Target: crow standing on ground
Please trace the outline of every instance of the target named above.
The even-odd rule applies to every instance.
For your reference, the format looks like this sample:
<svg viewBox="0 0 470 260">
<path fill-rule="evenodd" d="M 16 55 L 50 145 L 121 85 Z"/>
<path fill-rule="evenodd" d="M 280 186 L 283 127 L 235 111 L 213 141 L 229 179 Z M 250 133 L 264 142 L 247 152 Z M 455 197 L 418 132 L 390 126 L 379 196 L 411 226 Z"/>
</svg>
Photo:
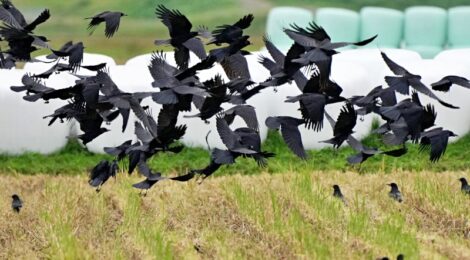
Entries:
<svg viewBox="0 0 470 260">
<path fill-rule="evenodd" d="M 467 181 L 464 177 L 460 178 L 459 180 L 461 183 L 461 191 L 466 194 L 469 195 L 470 195 L 470 186 Z"/>
<path fill-rule="evenodd" d="M 17 213 L 19 213 L 21 208 L 22 208 L 23 204 L 22 200 L 20 198 L 17 194 L 13 194 L 12 197 L 12 209 Z"/>
<path fill-rule="evenodd" d="M 347 203 L 341 190 L 339 186 L 340 185 L 334 184 L 336 185 L 333 185 L 334 192 L 333 193 L 333 197 L 340 199 L 346 206 L 347 204 Z"/>
<path fill-rule="evenodd" d="M 87 19 L 91 19 L 90 24 L 89 22 L 88 30 L 90 30 L 90 35 L 92 34 L 96 26 L 98 26 L 100 23 L 105 22 L 106 24 L 105 31 L 105 35 L 107 38 L 111 38 L 115 33 L 118 29 L 120 24 L 120 20 L 122 16 L 127 16 L 127 15 L 121 12 L 117 12 L 105 11 L 103 12 L 98 14 L 92 17 L 84 18 Z"/>
<path fill-rule="evenodd" d="M 395 200 L 401 203 L 403 201 L 402 198 L 401 192 L 400 192 L 397 184 L 395 183 L 391 183 L 386 185 L 389 185 L 391 187 L 391 191 L 389 193 L 389 197 L 390 197 Z"/>
</svg>

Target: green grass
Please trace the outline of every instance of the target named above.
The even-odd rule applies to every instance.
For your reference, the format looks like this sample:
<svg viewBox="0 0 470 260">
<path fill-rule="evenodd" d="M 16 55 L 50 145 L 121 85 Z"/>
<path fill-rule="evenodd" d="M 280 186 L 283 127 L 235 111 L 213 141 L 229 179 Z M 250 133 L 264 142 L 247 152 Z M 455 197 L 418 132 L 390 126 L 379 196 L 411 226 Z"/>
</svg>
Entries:
<svg viewBox="0 0 470 260">
<path fill-rule="evenodd" d="M 209 0 L 204 0 L 193 2 L 189 2 L 182 0 L 165 1 L 161 0 L 142 0 L 138 1 L 124 0 L 105 0 L 101 1 L 81 0 L 72 0 L 65 2 L 57 0 L 14 0 L 15 5 L 26 14 L 27 19 L 31 19 L 45 8 L 49 8 L 52 14 L 51 19 L 37 29 L 35 33 L 49 37 L 52 48 L 58 48 L 68 40 L 83 41 L 87 52 L 100 53 L 111 56 L 119 63 L 123 63 L 130 58 L 159 49 L 167 50 L 168 48 L 157 47 L 153 45 L 154 39 L 168 38 L 168 31 L 155 17 L 154 11 L 157 4 L 164 4 L 170 8 L 177 8 L 190 19 L 194 26 L 204 25 L 212 29 L 221 24 L 233 23 L 247 13 L 255 14 L 255 20 L 247 31 L 251 38 L 252 45 L 247 50 L 258 50 L 263 46 L 262 37 L 265 31 L 266 17 L 271 7 L 278 6 L 284 6 L 288 5 L 308 8 L 313 11 L 320 7 L 339 7 L 357 10 L 364 6 L 382 6 L 404 10 L 407 7 L 415 5 L 432 5 L 447 8 L 454 6 L 469 4 L 467 0 L 449 0 L 445 1 L 433 0 L 398 0 L 394 1 L 380 0 L 353 0 L 349 1 L 341 0 L 316 1 L 302 0 L 257 0 L 253 1 L 241 0 L 221 0 L 216 2 Z M 96 14 L 105 10 L 117 10 L 127 13 L 129 17 L 124 17 L 118 33 L 111 39 L 106 39 L 103 34 L 103 26 L 98 27 L 93 36 L 88 36 L 87 27 L 88 21 L 83 19 Z M 44 50 L 36 53 L 38 55 L 47 53 Z"/>
<path fill-rule="evenodd" d="M 360 166 L 352 166 L 347 163 L 346 158 L 355 152 L 349 147 L 341 148 L 337 151 L 330 148 L 308 151 L 309 159 L 304 161 L 299 159 L 287 148 L 279 134 L 271 131 L 263 146 L 263 150 L 274 152 L 276 156 L 268 160 L 268 167 L 260 168 L 252 159 L 240 158 L 232 165 L 222 167 L 215 175 L 223 175 L 239 173 L 251 175 L 265 172 L 273 174 L 291 171 L 304 172 L 333 170 L 338 171 L 356 171 L 362 173 L 370 173 L 383 172 L 388 173 L 398 171 L 430 171 L 434 172 L 468 170 L 470 162 L 465 158 L 469 158 L 470 135 L 465 136 L 448 146 L 446 153 L 438 163 L 430 163 L 427 153 L 419 153 L 418 145 L 408 144 L 408 153 L 399 158 L 378 155 L 368 159 Z M 102 159 L 113 159 L 109 155 L 95 154 L 89 152 L 76 141 L 71 141 L 61 151 L 48 155 L 43 155 L 36 153 L 27 153 L 18 156 L 6 155 L 0 155 L 0 172 L 5 173 L 37 174 L 41 173 L 54 175 L 63 174 L 76 175 L 88 171 Z M 209 152 L 203 149 L 186 147 L 180 154 L 159 154 L 150 160 L 151 167 L 167 174 L 181 174 L 190 169 L 201 168 L 209 164 Z M 382 145 L 377 135 L 370 135 L 363 140 L 366 145 L 388 149 Z M 126 170 L 127 160 L 121 163 L 121 169 Z"/>
</svg>

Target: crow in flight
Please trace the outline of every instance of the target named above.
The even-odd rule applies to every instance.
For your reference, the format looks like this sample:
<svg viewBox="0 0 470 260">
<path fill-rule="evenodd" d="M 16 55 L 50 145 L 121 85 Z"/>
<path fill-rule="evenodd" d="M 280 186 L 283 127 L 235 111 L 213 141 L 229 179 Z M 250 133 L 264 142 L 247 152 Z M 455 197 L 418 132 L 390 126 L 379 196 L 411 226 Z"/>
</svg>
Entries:
<svg viewBox="0 0 470 260">
<path fill-rule="evenodd" d="M 98 14 L 92 17 L 84 18 L 87 19 L 91 19 L 90 24 L 89 22 L 88 30 L 90 30 L 90 35 L 92 34 L 96 26 L 97 26 L 104 21 L 106 25 L 105 30 L 105 35 L 107 38 L 111 38 L 117 31 L 119 27 L 121 18 L 123 16 L 127 16 L 127 15 L 121 12 L 117 12 L 105 11 L 103 12 Z"/>
</svg>

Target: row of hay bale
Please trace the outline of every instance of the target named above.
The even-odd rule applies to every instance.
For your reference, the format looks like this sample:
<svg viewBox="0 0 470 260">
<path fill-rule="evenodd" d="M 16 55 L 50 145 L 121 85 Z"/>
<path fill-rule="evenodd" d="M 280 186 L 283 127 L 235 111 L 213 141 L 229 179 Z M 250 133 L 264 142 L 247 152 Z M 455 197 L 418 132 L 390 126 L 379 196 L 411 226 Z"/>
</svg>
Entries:
<svg viewBox="0 0 470 260">
<path fill-rule="evenodd" d="M 64 147 L 69 137 L 79 133 L 79 129 L 73 121 L 48 125 L 49 120 L 42 117 L 50 114 L 66 101 L 52 101 L 46 105 L 41 101 L 31 103 L 21 99 L 24 94 L 12 92 L 9 86 L 20 85 L 22 76 L 26 73 L 37 73 L 47 70 L 50 64 L 36 63 L 27 63 L 23 69 L 0 70 L 0 153 L 19 154 L 26 152 L 52 153 Z M 382 60 L 378 49 L 357 49 L 345 51 L 335 56 L 332 66 L 332 79 L 344 88 L 343 96 L 363 95 L 373 88 L 384 83 L 383 77 L 392 74 Z M 413 73 L 422 75 L 423 82 L 429 84 L 447 75 L 457 75 L 470 78 L 470 49 L 451 50 L 442 52 L 433 59 L 422 59 L 418 53 L 412 51 L 399 49 L 384 49 L 387 55 Z M 146 54 L 130 59 L 123 65 L 117 65 L 112 58 L 97 54 L 86 54 L 83 62 L 87 65 L 106 62 L 111 76 L 120 89 L 127 92 L 148 91 L 156 91 L 151 86 L 152 78 L 148 70 L 151 54 Z M 287 96 L 292 96 L 300 93 L 295 85 L 286 84 L 277 88 L 277 92 L 267 88 L 260 94 L 250 99 L 248 103 L 256 108 L 260 125 L 260 133 L 263 141 L 268 133 L 263 121 L 269 116 L 278 115 L 300 116 L 297 105 L 283 102 Z M 461 137 L 470 130 L 470 102 L 467 101 L 470 96 L 470 90 L 456 87 L 448 94 L 437 93 L 443 99 L 460 107 L 459 111 L 448 109 L 422 95 L 422 101 L 435 104 L 438 115 L 436 125 L 451 129 Z M 205 137 L 211 129 L 208 140 L 211 147 L 223 147 L 215 128 L 215 121 L 211 119 L 209 125 L 197 118 L 184 118 L 181 114 L 180 123 L 188 125 L 188 130 L 182 141 L 187 146 L 207 147 Z M 107 127 L 112 131 L 103 134 L 87 145 L 88 150 L 97 153 L 103 153 L 103 147 L 117 145 L 128 139 L 135 140 L 133 120 L 132 114 L 126 132 L 121 132 L 122 122 L 120 118 Z M 308 131 L 304 129 L 301 131 L 306 149 L 319 149 L 326 145 L 320 142 L 331 137 L 333 131 L 325 119 L 324 128 L 321 132 Z M 260 82 L 269 77 L 269 72 L 257 62 L 258 54 L 269 55 L 261 51 L 247 57 L 253 81 Z M 68 87 L 74 84 L 75 77 L 65 74 L 54 74 L 46 83 L 49 87 L 60 88 Z M 369 116 L 358 122 L 355 130 L 357 138 L 368 135 L 373 118 Z M 201 80 L 207 80 L 217 73 L 224 75 L 221 66 L 216 66 L 211 69 L 200 73 Z M 160 106 L 147 98 L 142 104 L 150 106 L 154 116 L 159 112 Z M 328 105 L 327 110 L 332 116 L 336 117 L 342 104 Z M 174 64 L 172 53 L 167 53 L 167 60 Z M 241 121 L 236 121 L 234 127 L 243 125 Z M 197 58 L 192 56 L 192 63 L 197 62 Z M 195 109 L 187 114 L 197 113 Z M 88 72 L 80 71 L 82 75 Z"/>
</svg>

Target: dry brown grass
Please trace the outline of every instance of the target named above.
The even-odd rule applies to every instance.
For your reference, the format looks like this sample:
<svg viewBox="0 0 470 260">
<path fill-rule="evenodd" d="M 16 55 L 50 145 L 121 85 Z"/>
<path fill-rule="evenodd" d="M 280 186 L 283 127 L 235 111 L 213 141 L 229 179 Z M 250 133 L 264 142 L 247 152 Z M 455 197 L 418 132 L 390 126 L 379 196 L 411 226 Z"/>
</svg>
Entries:
<svg viewBox="0 0 470 260">
<path fill-rule="evenodd" d="M 243 176 L 239 175 L 208 179 L 201 186 L 193 182 L 185 184 L 166 182 L 159 184 L 143 198 L 130 186 L 139 178 L 122 175 L 106 184 L 100 194 L 88 186 L 85 177 L 1 175 L 0 206 L 0 259 L 56 258 L 61 259 L 168 259 L 172 258 L 207 259 L 313 259 L 362 259 L 404 253 L 408 259 L 470 259 L 470 197 L 460 194 L 458 177 L 469 176 L 467 172 L 425 173 L 405 173 L 360 175 L 356 173 L 317 172 L 309 174 L 290 173 L 275 175 Z M 397 181 L 403 191 L 404 203 L 396 203 L 387 197 L 388 187 L 384 184 Z M 19 193 L 25 204 L 20 214 L 15 214 L 10 207 L 10 195 Z M 348 207 L 331 197 L 333 184 L 339 184 L 348 200 Z"/>
</svg>

